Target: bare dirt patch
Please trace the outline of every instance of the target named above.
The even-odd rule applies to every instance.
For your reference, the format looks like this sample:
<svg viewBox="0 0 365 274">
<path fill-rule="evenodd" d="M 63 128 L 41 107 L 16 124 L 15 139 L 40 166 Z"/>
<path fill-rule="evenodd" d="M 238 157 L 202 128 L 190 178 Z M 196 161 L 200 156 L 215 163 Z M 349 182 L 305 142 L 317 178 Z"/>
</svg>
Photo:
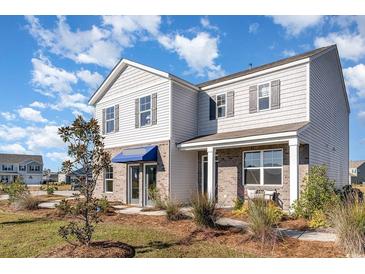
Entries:
<svg viewBox="0 0 365 274">
<path fill-rule="evenodd" d="M 55 258 L 131 258 L 135 256 L 135 249 L 131 246 L 121 242 L 103 241 L 92 242 L 90 246 L 75 246 L 70 244 L 59 247 L 40 257 Z"/>
</svg>

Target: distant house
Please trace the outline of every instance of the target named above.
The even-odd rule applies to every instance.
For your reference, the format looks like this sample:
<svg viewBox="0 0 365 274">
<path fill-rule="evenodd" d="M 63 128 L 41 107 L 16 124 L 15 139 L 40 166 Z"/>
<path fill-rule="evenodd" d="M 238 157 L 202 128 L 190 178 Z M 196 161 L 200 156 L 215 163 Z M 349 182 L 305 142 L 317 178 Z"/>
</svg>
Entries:
<svg viewBox="0 0 365 274">
<path fill-rule="evenodd" d="M 42 179 L 43 183 L 58 182 L 58 172 L 53 172 L 49 169 L 43 171 L 43 177 Z"/>
<path fill-rule="evenodd" d="M 358 161 L 350 161 L 349 166 L 349 174 L 351 182 L 351 184 L 360 184 L 365 183 L 365 160 L 360 160 Z"/>
<path fill-rule="evenodd" d="M 10 183 L 16 180 L 16 178 L 21 178 L 26 184 L 33 185 L 39 184 L 42 182 L 43 170 L 43 160 L 41 155 L 36 155 L 14 154 L 0 154 L 0 181 L 4 183 Z"/>
<path fill-rule="evenodd" d="M 62 172 L 58 173 L 58 182 L 63 183 L 69 184 L 72 183 L 76 183 L 78 182 L 78 178 L 84 175 L 84 171 L 83 168 L 78 169 L 73 172 L 68 174 Z M 88 177 L 91 178 L 92 176 L 92 172 L 89 172 Z"/>
</svg>

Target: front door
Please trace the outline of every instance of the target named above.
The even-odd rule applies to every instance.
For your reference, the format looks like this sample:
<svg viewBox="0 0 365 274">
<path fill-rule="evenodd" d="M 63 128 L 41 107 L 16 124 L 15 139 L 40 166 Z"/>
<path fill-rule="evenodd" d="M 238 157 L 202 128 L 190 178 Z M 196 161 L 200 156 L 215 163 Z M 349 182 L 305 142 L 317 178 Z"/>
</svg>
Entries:
<svg viewBox="0 0 365 274">
<path fill-rule="evenodd" d="M 207 195 L 207 190 L 208 184 L 207 186 L 208 164 L 208 159 L 207 155 L 203 155 L 202 158 L 202 172 L 201 189 L 201 193 Z M 215 174 L 215 195 L 217 199 L 218 191 L 218 160 L 216 155 Z"/>
<path fill-rule="evenodd" d="M 153 205 L 153 200 L 151 196 L 151 195 L 155 190 L 156 192 L 156 183 L 157 165 L 155 164 L 147 164 L 146 163 L 144 173 L 145 179 L 144 177 L 145 187 L 145 205 Z"/>
<path fill-rule="evenodd" d="M 129 200 L 130 204 L 139 204 L 139 199 L 140 193 L 139 182 L 140 166 L 138 165 L 131 165 L 133 166 L 129 166 L 129 192 L 128 190 L 129 196 Z"/>
</svg>

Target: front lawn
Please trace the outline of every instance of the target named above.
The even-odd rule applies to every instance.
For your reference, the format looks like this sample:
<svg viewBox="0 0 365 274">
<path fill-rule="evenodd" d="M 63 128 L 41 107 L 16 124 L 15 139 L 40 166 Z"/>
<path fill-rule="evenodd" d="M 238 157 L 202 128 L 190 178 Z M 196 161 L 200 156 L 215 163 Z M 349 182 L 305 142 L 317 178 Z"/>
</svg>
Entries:
<svg viewBox="0 0 365 274">
<path fill-rule="evenodd" d="M 95 234 L 95 240 L 111 240 L 124 242 L 135 247 L 136 251 L 136 257 L 267 257 L 342 257 L 343 255 L 332 243 L 310 242 L 299 241 L 294 239 L 286 239 L 275 246 L 262 248 L 261 244 L 253 241 L 247 233 L 230 230 L 206 230 L 197 228 L 191 220 L 185 220 L 170 222 L 163 217 L 117 214 L 113 216 L 104 216 L 104 222 L 98 225 Z M 40 257 L 61 246 L 66 244 L 57 233 L 59 226 L 66 222 L 54 216 L 54 210 L 41 210 L 16 212 L 10 211 L 5 207 L 0 205 L 0 257 Z"/>
</svg>

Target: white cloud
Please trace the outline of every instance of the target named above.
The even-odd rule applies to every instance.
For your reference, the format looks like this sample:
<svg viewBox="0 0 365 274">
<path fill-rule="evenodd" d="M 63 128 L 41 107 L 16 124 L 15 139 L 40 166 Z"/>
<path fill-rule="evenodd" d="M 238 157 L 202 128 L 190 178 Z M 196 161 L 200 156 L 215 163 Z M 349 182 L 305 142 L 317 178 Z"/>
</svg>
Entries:
<svg viewBox="0 0 365 274">
<path fill-rule="evenodd" d="M 56 67 L 47 59 L 43 57 L 39 58 L 32 58 L 33 69 L 32 74 L 32 82 L 34 86 L 41 89 L 43 94 L 50 95 L 55 92 L 71 92 L 72 90 L 71 85 L 77 83 L 77 78 L 74 74 L 67 71 L 61 68 Z"/>
<path fill-rule="evenodd" d="M 47 119 L 43 118 L 40 111 L 27 107 L 17 110 L 20 117 L 26 120 L 36 122 L 47 122 Z"/>
<path fill-rule="evenodd" d="M 216 31 L 220 30 L 219 29 L 218 27 L 211 24 L 209 19 L 206 15 L 204 18 L 203 16 L 200 20 L 201 25 L 205 28 L 208 29 Z"/>
<path fill-rule="evenodd" d="M 10 121 L 15 119 L 16 117 L 17 116 L 13 113 L 9 112 L 1 112 L 1 115 L 5 120 Z"/>
<path fill-rule="evenodd" d="M 339 51 L 341 57 L 350 60 L 357 61 L 365 55 L 365 39 L 360 34 L 342 33 L 331 33 L 324 37 L 319 37 L 315 38 L 314 45 L 317 47 L 321 47 L 330 45 L 337 44 Z"/>
<path fill-rule="evenodd" d="M 296 52 L 293 50 L 288 50 L 286 49 L 282 51 L 283 56 L 288 57 L 290 57 L 296 55 Z"/>
<path fill-rule="evenodd" d="M 43 109 L 47 107 L 47 105 L 48 104 L 37 101 L 35 101 L 31 103 L 30 106 L 31 107 L 33 107 Z"/>
<path fill-rule="evenodd" d="M 197 75 L 202 77 L 207 76 L 211 78 L 218 75 L 222 76 L 224 72 L 220 65 L 215 64 L 215 59 L 219 57 L 218 46 L 218 37 L 212 37 L 209 33 L 203 32 L 199 32 L 194 38 L 190 39 L 182 35 L 178 34 L 173 37 L 163 36 L 159 36 L 159 42 L 167 49 L 176 52 L 180 58 L 186 61 L 192 73 L 197 73 Z"/>
<path fill-rule="evenodd" d="M 355 89 L 358 91 L 358 95 L 365 98 L 365 65 L 363 64 L 359 64 L 353 67 L 350 67 L 343 69 L 343 72 L 345 80 L 347 86 Z"/>
<path fill-rule="evenodd" d="M 91 72 L 88 70 L 86 70 L 82 69 L 76 73 L 79 78 L 83 81 L 90 87 L 94 89 L 95 88 L 99 86 L 99 85 L 103 80 L 103 76 L 97 72 Z"/>
<path fill-rule="evenodd" d="M 61 161 L 61 162 L 66 160 L 70 159 L 70 158 L 67 153 L 63 152 L 48 152 L 47 154 L 46 152 L 46 157 L 47 157 L 53 161 L 57 161 L 55 162 Z"/>
<path fill-rule="evenodd" d="M 29 151 L 20 144 L 16 143 L 12 144 L 0 145 L 0 151 L 8 153 L 21 154 L 29 154 L 32 152 L 30 151 Z"/>
<path fill-rule="evenodd" d="M 60 148 L 65 146 L 64 142 L 62 140 L 58 134 L 58 126 L 51 125 L 47 125 L 41 128 L 34 128 L 30 130 L 31 133 L 27 138 L 26 144 L 30 150 L 38 150 L 42 148 Z"/>
<path fill-rule="evenodd" d="M 282 16 L 272 16 L 274 23 L 277 24 L 281 25 L 282 27 L 286 29 L 287 34 L 296 36 L 306 29 L 319 25 L 322 21 L 324 17 L 319 15 L 291 15 L 289 16 L 286 15 Z"/>
<path fill-rule="evenodd" d="M 11 141 L 13 141 L 25 138 L 27 135 L 27 131 L 25 128 L 16 126 L 11 127 L 11 126 L 0 125 L 0 140 Z"/>
<path fill-rule="evenodd" d="M 88 105 L 87 102 L 88 98 L 80 93 L 76 93 L 74 94 L 60 94 L 58 102 L 56 104 L 50 105 L 51 108 L 55 110 L 62 110 L 68 108 L 72 109 L 74 111 L 82 112 L 92 114 L 94 110 L 93 106 Z"/>
<path fill-rule="evenodd" d="M 363 122 L 365 122 L 365 111 L 359 111 L 357 115 L 358 119 Z"/>
<path fill-rule="evenodd" d="M 248 29 L 249 33 L 254 34 L 256 34 L 258 31 L 260 25 L 258 25 L 260 24 L 256 22 L 251 24 L 250 24 Z"/>
</svg>

